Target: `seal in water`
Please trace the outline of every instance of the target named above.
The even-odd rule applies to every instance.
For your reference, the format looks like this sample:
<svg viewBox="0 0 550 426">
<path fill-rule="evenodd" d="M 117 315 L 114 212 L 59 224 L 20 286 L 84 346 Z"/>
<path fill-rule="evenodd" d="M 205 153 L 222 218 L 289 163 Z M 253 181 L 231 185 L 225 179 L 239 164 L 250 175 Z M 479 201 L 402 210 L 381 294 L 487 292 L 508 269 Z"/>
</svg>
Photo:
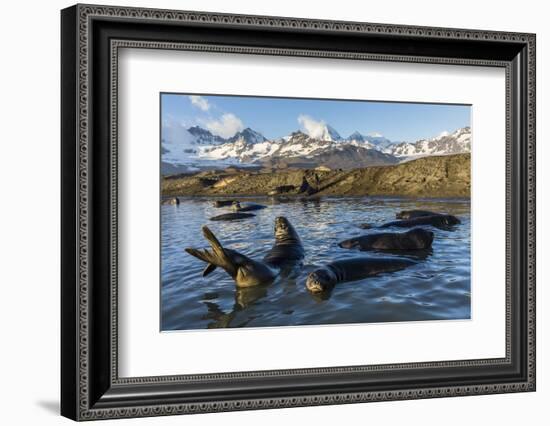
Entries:
<svg viewBox="0 0 550 426">
<path fill-rule="evenodd" d="M 316 270 L 308 275 L 306 282 L 306 288 L 314 294 L 326 292 L 330 292 L 334 288 L 337 283 L 359 280 L 382 273 L 398 271 L 417 263 L 414 261 L 402 258 L 368 258 L 354 258 L 336 261 Z"/>
<path fill-rule="evenodd" d="M 379 226 L 379 228 L 398 227 L 407 227 L 405 228 L 414 227 L 420 225 L 429 225 L 438 228 L 443 229 L 447 229 L 453 225 L 460 224 L 460 220 L 456 217 L 452 215 L 436 215 L 434 216 L 428 216 L 420 217 L 413 219 L 392 221 Z"/>
<path fill-rule="evenodd" d="M 217 200 L 213 202 L 213 207 L 218 208 L 223 207 L 230 206 L 237 200 Z"/>
<path fill-rule="evenodd" d="M 243 206 L 237 201 L 234 201 L 232 204 L 233 210 L 237 212 L 242 212 L 253 211 L 262 209 L 266 208 L 266 206 L 252 203 L 249 203 Z"/>
<path fill-rule="evenodd" d="M 161 204 L 164 205 L 179 205 L 180 203 L 179 199 L 176 197 L 169 197 L 171 198 L 164 199 Z"/>
<path fill-rule="evenodd" d="M 255 217 L 255 215 L 250 213 L 243 213 L 237 212 L 235 213 L 228 213 L 215 216 L 210 218 L 209 220 L 214 221 L 227 221 L 238 220 L 248 218 Z"/>
<path fill-rule="evenodd" d="M 272 266 L 280 268 L 294 264 L 300 263 L 304 257 L 304 249 L 300 239 L 296 231 L 287 218 L 280 216 L 275 219 L 275 226 L 274 230 L 275 238 L 275 243 L 263 260 L 265 262 Z"/>
<path fill-rule="evenodd" d="M 211 248 L 202 250 L 190 248 L 184 249 L 190 254 L 208 264 L 202 273 L 205 277 L 219 267 L 223 268 L 234 280 L 238 287 L 250 287 L 270 283 L 276 278 L 278 271 L 263 262 L 256 261 L 234 250 L 224 248 L 207 226 L 202 226 L 203 236 L 209 241 Z"/>
<path fill-rule="evenodd" d="M 420 228 L 414 228 L 406 232 L 396 233 L 386 232 L 371 234 L 345 240 L 339 243 L 339 247 L 349 249 L 358 248 L 365 251 L 370 250 L 421 250 L 430 248 L 432 244 L 434 236 L 433 232 Z"/>
<path fill-rule="evenodd" d="M 434 216 L 441 215 L 441 213 L 431 212 L 433 211 L 417 210 L 407 210 L 396 213 L 396 219 L 413 219 L 421 217 L 430 216 Z"/>
</svg>

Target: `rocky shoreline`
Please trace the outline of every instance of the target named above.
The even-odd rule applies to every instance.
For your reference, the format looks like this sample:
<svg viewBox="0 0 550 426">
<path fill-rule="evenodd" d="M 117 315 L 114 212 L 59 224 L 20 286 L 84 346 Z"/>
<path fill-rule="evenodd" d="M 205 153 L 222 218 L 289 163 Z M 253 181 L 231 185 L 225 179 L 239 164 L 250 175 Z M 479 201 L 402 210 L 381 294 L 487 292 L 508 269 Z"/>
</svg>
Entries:
<svg viewBox="0 0 550 426">
<path fill-rule="evenodd" d="M 282 196 L 293 197 L 316 196 L 364 196 L 368 195 L 377 196 L 442 197 L 470 197 L 471 177 L 471 163 L 470 154 L 457 154 L 453 155 L 425 157 L 396 165 L 380 166 L 346 170 L 321 167 L 313 169 L 272 169 L 250 170 L 232 168 L 167 176 L 162 177 L 161 187 L 163 196 Z"/>
</svg>

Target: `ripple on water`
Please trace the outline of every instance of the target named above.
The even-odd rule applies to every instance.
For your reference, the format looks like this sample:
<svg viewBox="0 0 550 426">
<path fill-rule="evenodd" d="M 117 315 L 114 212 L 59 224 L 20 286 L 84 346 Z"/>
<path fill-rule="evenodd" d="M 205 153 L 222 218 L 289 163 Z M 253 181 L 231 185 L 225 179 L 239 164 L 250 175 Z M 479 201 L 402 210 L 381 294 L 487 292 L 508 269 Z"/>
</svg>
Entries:
<svg viewBox="0 0 550 426">
<path fill-rule="evenodd" d="M 207 219 L 228 210 L 213 208 L 209 199 L 182 199 L 179 206 L 161 206 L 161 310 L 162 330 L 176 330 L 239 327 L 250 327 L 457 319 L 470 319 L 470 204 L 468 200 L 408 200 L 393 198 L 368 198 L 335 197 L 319 200 L 295 201 L 277 204 L 267 199 L 254 200 L 269 205 L 269 208 L 255 212 L 255 218 L 231 222 L 212 222 Z M 313 296 L 305 288 L 306 274 L 331 261 L 358 256 L 389 256 L 383 254 L 341 249 L 337 244 L 342 240 L 376 231 L 359 229 L 361 223 L 381 224 L 394 219 L 397 212 L 412 209 L 425 209 L 457 215 L 463 222 L 452 231 L 431 229 L 435 235 L 432 251 L 413 258 L 419 263 L 407 269 L 337 286 L 329 295 Z M 209 246 L 202 236 L 201 227 L 206 223 L 224 245 L 255 259 L 261 259 L 272 245 L 274 220 L 278 216 L 287 216 L 302 238 L 306 252 L 305 265 L 296 276 L 278 280 L 271 285 L 246 291 L 237 290 L 231 278 L 220 269 L 203 278 L 204 263 L 186 253 L 184 247 L 203 248 Z"/>
</svg>

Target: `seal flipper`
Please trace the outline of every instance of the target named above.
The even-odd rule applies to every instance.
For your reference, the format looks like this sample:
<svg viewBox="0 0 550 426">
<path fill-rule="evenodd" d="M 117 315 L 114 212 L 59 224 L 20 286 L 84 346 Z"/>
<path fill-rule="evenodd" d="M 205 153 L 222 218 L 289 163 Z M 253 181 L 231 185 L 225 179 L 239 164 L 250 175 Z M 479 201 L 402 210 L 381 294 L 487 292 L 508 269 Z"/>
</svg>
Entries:
<svg viewBox="0 0 550 426">
<path fill-rule="evenodd" d="M 185 251 L 191 255 L 207 263 L 206 267 L 203 271 L 203 276 L 205 276 L 212 272 L 216 267 L 220 267 L 224 269 L 231 277 L 235 278 L 237 271 L 237 267 L 230 262 L 232 261 L 227 261 L 226 259 L 221 257 L 213 250 L 207 249 L 203 249 L 185 248 Z"/>
<path fill-rule="evenodd" d="M 203 271 L 203 277 L 205 277 L 207 276 L 214 271 L 217 267 L 217 266 L 209 262 Z"/>
<path fill-rule="evenodd" d="M 210 274 L 217 267 L 223 268 L 231 277 L 235 278 L 237 274 L 238 265 L 236 265 L 215 236 L 206 225 L 202 229 L 205 237 L 209 242 L 211 246 L 211 250 L 207 249 L 202 250 L 190 248 L 184 249 L 191 255 L 207 263 L 208 263 L 203 272 L 203 276 Z"/>
</svg>

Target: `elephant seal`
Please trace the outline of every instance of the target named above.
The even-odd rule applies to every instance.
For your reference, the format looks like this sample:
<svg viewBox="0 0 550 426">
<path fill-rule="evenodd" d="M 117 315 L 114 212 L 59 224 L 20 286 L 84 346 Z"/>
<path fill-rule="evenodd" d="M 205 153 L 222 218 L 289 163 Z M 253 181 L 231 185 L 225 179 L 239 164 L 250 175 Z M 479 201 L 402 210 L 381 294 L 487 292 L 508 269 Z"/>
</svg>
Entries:
<svg viewBox="0 0 550 426">
<path fill-rule="evenodd" d="M 209 241 L 212 249 L 205 249 L 201 250 L 192 248 L 185 249 L 189 254 L 207 263 L 207 265 L 203 272 L 203 276 L 206 276 L 212 272 L 218 267 L 224 269 L 234 280 L 237 286 L 243 288 L 272 283 L 278 274 L 278 271 L 263 262 L 256 261 L 234 250 L 224 248 L 207 226 L 202 226 L 203 236 Z"/>
<path fill-rule="evenodd" d="M 161 204 L 164 205 L 179 205 L 180 203 L 179 199 L 176 197 L 172 197 L 162 200 Z"/>
<path fill-rule="evenodd" d="M 310 273 L 307 278 L 306 283 L 306 288 L 312 293 L 316 294 L 318 293 L 329 292 L 339 283 L 358 280 L 377 275 L 377 274 L 397 271 L 416 264 L 414 261 L 402 258 L 388 258 L 362 257 L 335 261 L 324 266 Z"/>
<path fill-rule="evenodd" d="M 263 259 L 263 261 L 272 266 L 280 268 L 284 266 L 301 262 L 305 256 L 303 246 L 297 232 L 287 218 L 280 216 L 275 219 L 275 226 L 274 230 L 275 238 L 275 244 L 266 255 Z"/>
<path fill-rule="evenodd" d="M 213 202 L 213 207 L 218 208 L 223 207 L 230 206 L 237 200 L 217 200 Z"/>
<path fill-rule="evenodd" d="M 209 220 L 214 221 L 227 221 L 238 220 L 248 218 L 255 217 L 255 215 L 250 213 L 243 213 L 237 212 L 235 213 L 228 213 L 215 216 L 210 218 Z"/>
<path fill-rule="evenodd" d="M 448 229 L 450 226 L 460 224 L 460 220 L 456 217 L 452 215 L 436 215 L 434 216 L 425 216 L 412 219 L 392 221 L 379 226 L 379 228 L 398 227 L 403 227 L 407 228 L 422 225 L 429 225 L 437 228 L 444 229 Z"/>
<path fill-rule="evenodd" d="M 233 210 L 236 212 L 245 212 L 258 210 L 266 208 L 266 206 L 252 203 L 249 203 L 243 206 L 237 201 L 234 201 L 232 204 Z"/>
<path fill-rule="evenodd" d="M 441 215 L 441 213 L 431 212 L 433 211 L 419 210 L 407 210 L 396 213 L 396 219 L 413 219 L 421 217 L 430 216 L 434 216 Z"/>
<path fill-rule="evenodd" d="M 434 236 L 433 232 L 420 228 L 414 228 L 406 232 L 400 233 L 395 233 L 387 232 L 371 234 L 345 240 L 339 243 L 339 247 L 349 249 L 358 248 L 365 251 L 370 250 L 421 250 L 430 248 L 432 244 Z"/>
</svg>

